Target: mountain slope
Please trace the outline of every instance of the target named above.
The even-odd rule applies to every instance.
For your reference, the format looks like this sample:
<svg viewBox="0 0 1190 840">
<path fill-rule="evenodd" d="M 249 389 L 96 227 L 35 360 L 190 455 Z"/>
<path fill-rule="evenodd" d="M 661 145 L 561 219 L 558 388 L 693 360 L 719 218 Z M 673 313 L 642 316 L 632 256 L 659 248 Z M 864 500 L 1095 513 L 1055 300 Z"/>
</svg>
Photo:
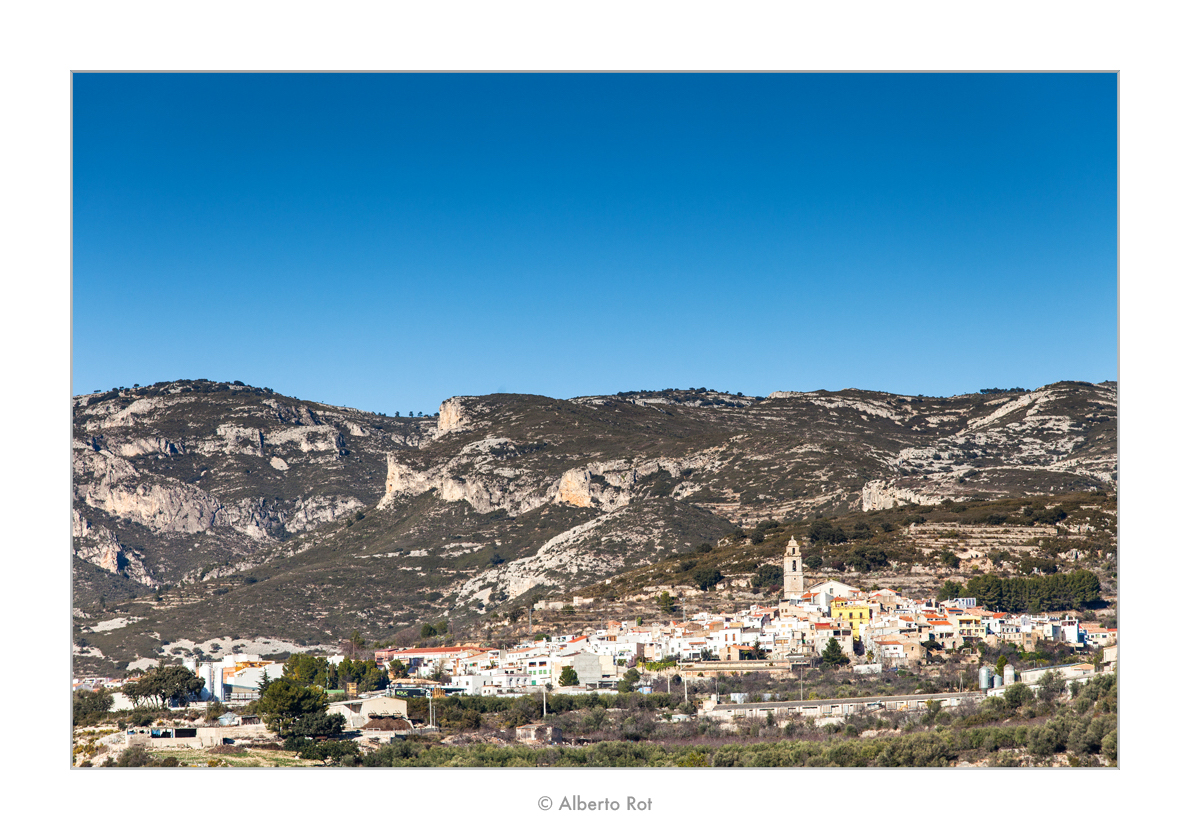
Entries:
<svg viewBox="0 0 1190 840">
<path fill-rule="evenodd" d="M 509 599 L 527 600 L 557 589 L 571 590 L 686 551 L 763 519 L 796 519 L 905 505 L 1116 489 L 1116 385 L 1063 382 L 1033 391 L 934 398 L 856 391 L 773 394 L 766 399 L 689 389 L 558 400 L 524 395 L 456 397 L 444 402 L 437 418 L 395 418 L 303 401 L 238 384 L 188 381 L 76 398 L 74 406 L 75 609 L 94 616 L 131 597 L 140 597 L 146 618 L 106 639 L 130 659 L 153 635 L 258 633 L 324 641 L 363 626 L 380 635 L 435 615 L 481 616 Z"/>
</svg>

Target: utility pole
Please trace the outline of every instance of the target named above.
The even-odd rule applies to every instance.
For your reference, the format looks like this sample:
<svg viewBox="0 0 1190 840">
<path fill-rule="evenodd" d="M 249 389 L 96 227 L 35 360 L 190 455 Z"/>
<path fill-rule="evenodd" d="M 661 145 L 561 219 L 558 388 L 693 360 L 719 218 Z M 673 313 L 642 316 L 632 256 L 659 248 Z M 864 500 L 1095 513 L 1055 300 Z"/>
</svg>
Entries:
<svg viewBox="0 0 1190 840">
<path fill-rule="evenodd" d="M 543 713 L 543 722 L 546 717 L 547 713 L 546 700 L 546 685 L 543 681 L 542 686 L 542 691 Z"/>
</svg>

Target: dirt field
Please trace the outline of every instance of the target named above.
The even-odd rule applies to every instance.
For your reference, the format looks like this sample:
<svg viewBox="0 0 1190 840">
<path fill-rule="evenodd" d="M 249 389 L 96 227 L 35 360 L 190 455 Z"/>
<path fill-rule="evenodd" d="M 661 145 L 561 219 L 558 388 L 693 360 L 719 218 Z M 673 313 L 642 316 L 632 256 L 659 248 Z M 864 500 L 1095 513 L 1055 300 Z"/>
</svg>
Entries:
<svg viewBox="0 0 1190 840">
<path fill-rule="evenodd" d="M 240 753 L 217 754 L 201 749 L 163 749 L 165 750 L 149 750 L 154 759 L 170 757 L 176 758 L 180 765 L 196 767 L 216 766 L 221 767 L 281 767 L 318 766 L 321 762 L 296 758 L 292 752 L 276 750 L 247 749 Z"/>
</svg>

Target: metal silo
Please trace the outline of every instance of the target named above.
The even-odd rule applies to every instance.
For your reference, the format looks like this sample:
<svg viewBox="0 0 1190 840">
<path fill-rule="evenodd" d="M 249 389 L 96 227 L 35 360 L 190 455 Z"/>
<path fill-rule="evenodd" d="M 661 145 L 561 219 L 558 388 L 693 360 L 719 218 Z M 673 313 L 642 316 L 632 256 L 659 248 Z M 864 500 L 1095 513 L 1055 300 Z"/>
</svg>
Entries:
<svg viewBox="0 0 1190 840">
<path fill-rule="evenodd" d="M 997 673 L 994 677 L 993 687 L 998 688 L 1003 685 L 1003 681 L 1002 677 Z"/>
<path fill-rule="evenodd" d="M 1016 679 L 1015 670 L 1013 666 L 1009 664 L 1006 664 L 1003 670 L 1003 680 L 1005 685 L 1011 685 L 1015 683 Z"/>
<path fill-rule="evenodd" d="M 986 666 L 984 666 L 978 669 L 978 683 L 980 691 L 987 691 L 991 684 L 991 679 L 992 669 Z"/>
</svg>

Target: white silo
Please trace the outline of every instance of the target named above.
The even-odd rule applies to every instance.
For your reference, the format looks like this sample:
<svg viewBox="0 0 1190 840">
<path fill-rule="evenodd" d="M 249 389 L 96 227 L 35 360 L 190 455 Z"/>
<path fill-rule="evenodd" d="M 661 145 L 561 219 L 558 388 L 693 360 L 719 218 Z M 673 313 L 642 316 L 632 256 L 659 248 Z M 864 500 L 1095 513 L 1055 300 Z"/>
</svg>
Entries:
<svg viewBox="0 0 1190 840">
<path fill-rule="evenodd" d="M 1005 685 L 1011 685 L 1015 683 L 1016 679 L 1015 670 L 1013 666 L 1009 664 L 1006 664 L 1003 670 L 1003 681 Z"/>
</svg>

